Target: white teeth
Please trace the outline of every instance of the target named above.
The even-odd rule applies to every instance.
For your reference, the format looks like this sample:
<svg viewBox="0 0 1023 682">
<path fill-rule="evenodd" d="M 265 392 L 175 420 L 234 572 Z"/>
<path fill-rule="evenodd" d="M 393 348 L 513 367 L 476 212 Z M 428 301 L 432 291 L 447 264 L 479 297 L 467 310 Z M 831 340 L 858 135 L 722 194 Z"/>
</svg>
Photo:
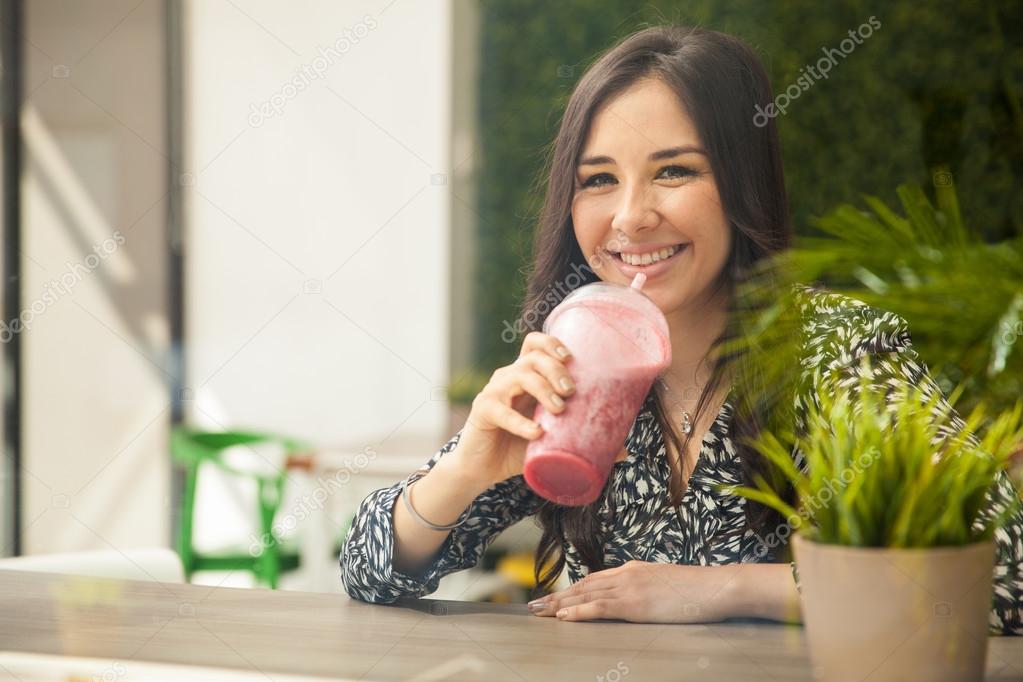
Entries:
<svg viewBox="0 0 1023 682">
<path fill-rule="evenodd" d="M 620 256 L 625 263 L 632 265 L 647 265 L 662 260 L 671 256 L 677 252 L 681 247 L 679 244 L 671 247 L 666 247 L 654 252 L 650 252 L 642 255 L 625 253 L 621 253 Z"/>
</svg>

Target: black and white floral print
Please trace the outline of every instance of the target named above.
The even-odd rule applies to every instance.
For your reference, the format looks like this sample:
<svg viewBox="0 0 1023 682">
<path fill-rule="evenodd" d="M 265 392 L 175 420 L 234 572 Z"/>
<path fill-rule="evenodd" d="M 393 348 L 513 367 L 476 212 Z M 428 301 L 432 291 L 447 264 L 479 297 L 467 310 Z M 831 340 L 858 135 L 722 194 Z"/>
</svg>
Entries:
<svg viewBox="0 0 1023 682">
<path fill-rule="evenodd" d="M 663 439 L 652 410 L 652 391 L 636 418 L 625 443 L 628 456 L 614 465 L 609 485 L 613 515 L 605 498 L 601 511 L 605 566 L 612 567 L 634 560 L 692 565 L 712 565 L 774 561 L 777 548 L 746 526 L 746 499 L 721 491 L 721 484 L 741 484 L 740 466 L 730 434 L 733 405 L 730 392 L 703 440 L 700 454 L 679 508 L 670 505 L 668 488 L 670 475 Z M 393 534 L 392 508 L 401 490 L 400 482 L 374 492 L 361 503 L 340 555 L 342 586 L 352 598 L 384 604 L 406 596 L 420 597 L 435 591 L 442 576 L 477 565 L 488 545 L 502 530 L 535 513 L 542 501 L 518 475 L 496 484 L 476 498 L 464 514 L 466 522 L 451 532 L 431 563 L 420 575 L 407 575 L 392 568 Z M 854 388 L 862 371 L 860 359 L 868 357 L 868 377 L 872 385 L 894 387 L 906 383 L 939 395 L 938 408 L 952 412 L 948 434 L 965 428 L 965 424 L 948 406 L 913 347 L 907 323 L 895 313 L 871 307 L 853 298 L 801 285 L 796 290 L 805 331 L 799 387 L 794 406 L 798 425 L 811 405 L 819 406 L 817 396 L 838 384 Z M 989 623 L 992 633 L 1023 634 L 1023 512 L 1017 511 L 995 536 L 997 551 L 994 594 Z M 1002 473 L 984 511 L 984 520 L 996 516 L 1018 493 L 1008 476 Z M 573 545 L 564 544 L 569 580 L 576 582 L 587 573 Z M 410 478 L 417 480 L 458 443 L 460 430 Z M 798 466 L 805 466 L 798 451 L 793 455 Z M 799 575 L 791 565 L 797 588 Z"/>
</svg>

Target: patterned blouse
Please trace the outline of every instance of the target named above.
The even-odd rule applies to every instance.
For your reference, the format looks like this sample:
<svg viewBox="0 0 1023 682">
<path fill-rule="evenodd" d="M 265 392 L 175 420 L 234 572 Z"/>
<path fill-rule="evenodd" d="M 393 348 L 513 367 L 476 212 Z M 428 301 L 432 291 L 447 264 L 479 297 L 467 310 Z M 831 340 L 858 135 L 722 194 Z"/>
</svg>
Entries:
<svg viewBox="0 0 1023 682">
<path fill-rule="evenodd" d="M 671 506 L 669 496 L 670 473 L 662 437 L 652 410 L 654 394 L 651 390 L 626 439 L 627 458 L 614 464 L 610 482 L 615 512 L 609 519 L 607 498 L 600 511 L 605 566 L 613 567 L 631 560 L 696 565 L 713 565 L 773 561 L 775 538 L 764 539 L 746 525 L 746 499 L 718 490 L 720 484 L 741 484 L 740 465 L 729 433 L 733 408 L 730 392 L 702 442 L 700 453 L 679 507 Z M 388 603 L 400 597 L 421 597 L 436 590 L 442 576 L 477 565 L 490 542 L 503 530 L 535 512 L 543 500 L 517 475 L 496 484 L 478 496 L 463 516 L 467 521 L 451 532 L 429 566 L 413 577 L 392 568 L 393 530 L 392 508 L 401 490 L 400 483 L 373 492 L 361 503 L 343 546 L 340 558 L 342 584 L 351 597 L 370 602 Z M 869 353 L 873 384 L 893 386 L 901 382 L 925 388 L 927 398 L 940 391 L 912 346 L 907 323 L 897 314 L 871 307 L 856 299 L 800 285 L 797 290 L 805 337 L 801 388 L 795 399 L 796 421 L 802 422 L 810 400 L 816 404 L 824 370 L 840 370 L 851 387 L 855 382 L 860 358 Z M 1023 511 L 1018 511 L 995 536 L 997 550 L 993 602 L 988 623 L 993 634 L 1023 634 Z M 985 519 L 995 516 L 1019 492 L 1006 474 L 1002 473 L 984 511 Z M 572 545 L 566 542 L 563 547 L 569 579 L 574 583 L 589 572 Z M 410 480 L 421 478 L 446 453 L 454 450 L 462 431 L 457 432 Z M 951 429 L 964 430 L 966 424 L 952 411 Z M 949 409 L 943 398 L 939 398 L 939 409 Z M 805 469 L 800 452 L 793 457 Z M 792 563 L 793 575 L 798 588 L 798 576 Z"/>
</svg>

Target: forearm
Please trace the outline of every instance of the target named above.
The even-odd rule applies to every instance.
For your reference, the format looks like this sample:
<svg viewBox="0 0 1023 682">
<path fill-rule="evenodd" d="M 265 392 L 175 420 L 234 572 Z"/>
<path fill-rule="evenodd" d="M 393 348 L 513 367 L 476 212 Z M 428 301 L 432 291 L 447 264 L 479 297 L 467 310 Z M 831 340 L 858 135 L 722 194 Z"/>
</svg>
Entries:
<svg viewBox="0 0 1023 682">
<path fill-rule="evenodd" d="M 447 525 L 455 522 L 475 498 L 490 487 L 491 482 L 472 475 L 471 471 L 463 465 L 463 454 L 460 443 L 455 449 L 439 460 L 427 474 L 409 486 L 408 493 L 416 512 L 430 522 L 439 525 Z M 435 531 L 423 525 L 409 514 L 400 495 L 395 501 L 392 512 L 395 532 L 393 560 L 395 570 L 411 575 L 417 574 L 429 561 L 446 540 L 451 531 Z"/>
<path fill-rule="evenodd" d="M 735 564 L 735 572 L 727 593 L 727 611 L 734 617 L 754 617 L 789 623 L 801 623 L 800 596 L 795 584 L 790 563 Z"/>
</svg>

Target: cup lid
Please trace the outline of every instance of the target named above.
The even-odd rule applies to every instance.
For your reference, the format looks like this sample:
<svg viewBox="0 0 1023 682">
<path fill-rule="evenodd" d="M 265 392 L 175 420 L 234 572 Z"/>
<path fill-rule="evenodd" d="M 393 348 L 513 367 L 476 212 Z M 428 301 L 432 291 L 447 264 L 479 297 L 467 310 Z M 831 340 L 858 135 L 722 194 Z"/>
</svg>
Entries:
<svg viewBox="0 0 1023 682">
<path fill-rule="evenodd" d="M 544 321 L 543 327 L 544 333 L 549 333 L 550 327 L 558 316 L 571 308 L 593 302 L 604 302 L 624 307 L 634 311 L 649 320 L 658 333 L 662 336 L 666 347 L 670 349 L 670 340 L 668 324 L 661 310 L 644 291 L 638 288 L 618 283 L 599 281 L 580 286 L 572 291 L 555 307 Z"/>
</svg>

